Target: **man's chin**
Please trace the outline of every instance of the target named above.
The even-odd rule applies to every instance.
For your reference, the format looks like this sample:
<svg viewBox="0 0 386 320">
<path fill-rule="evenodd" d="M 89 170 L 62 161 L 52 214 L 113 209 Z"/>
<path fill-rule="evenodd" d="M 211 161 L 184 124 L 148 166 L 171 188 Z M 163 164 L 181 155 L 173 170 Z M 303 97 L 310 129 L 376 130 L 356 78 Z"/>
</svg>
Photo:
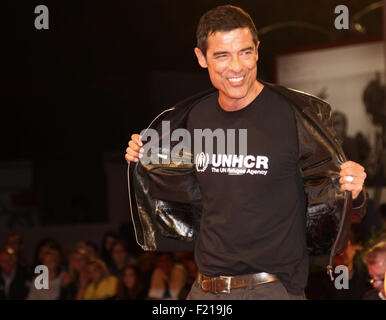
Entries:
<svg viewBox="0 0 386 320">
<path fill-rule="evenodd" d="M 242 99 L 246 97 L 247 95 L 247 90 L 239 89 L 232 89 L 230 90 L 226 90 L 228 91 L 223 92 L 226 97 L 230 99 Z"/>
</svg>

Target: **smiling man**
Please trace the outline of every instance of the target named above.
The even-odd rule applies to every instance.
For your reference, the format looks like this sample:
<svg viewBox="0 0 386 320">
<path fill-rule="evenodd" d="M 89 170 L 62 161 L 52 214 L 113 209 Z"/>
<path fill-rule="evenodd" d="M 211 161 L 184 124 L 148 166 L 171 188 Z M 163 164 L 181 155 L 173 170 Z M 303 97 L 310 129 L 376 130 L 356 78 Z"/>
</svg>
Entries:
<svg viewBox="0 0 386 320">
<path fill-rule="evenodd" d="M 202 48 L 195 48 L 195 53 L 201 67 L 208 69 L 209 75 L 213 86 L 219 90 L 219 102 L 222 108 L 227 111 L 235 111 L 243 108 L 248 105 L 256 98 L 263 88 L 262 84 L 256 80 L 257 74 L 258 46 L 259 42 L 255 43 L 249 28 L 245 27 L 227 31 L 213 33 L 208 36 L 207 45 Z"/>
<path fill-rule="evenodd" d="M 199 275 L 189 294 L 188 299 L 303 299 L 308 273 L 308 254 L 331 254 L 330 260 L 345 248 L 352 213 L 364 214 L 366 198 L 362 189 L 366 175 L 362 166 L 346 159 L 331 126 L 330 106 L 321 99 L 276 85 L 257 80 L 257 70 L 259 39 L 251 17 L 240 8 L 228 5 L 212 9 L 201 17 L 197 30 L 197 46 L 194 51 L 201 67 L 207 68 L 210 79 L 215 89 L 185 100 L 162 114 L 149 126 L 159 131 L 159 120 L 169 120 L 172 128 L 186 128 L 192 133 L 196 130 L 209 130 L 247 129 L 246 154 L 241 154 L 241 146 L 237 144 L 225 154 L 214 145 L 212 150 L 195 151 L 190 157 L 201 161 L 193 165 L 170 164 L 146 165 L 137 160 L 147 156 L 143 153 L 141 137 L 134 133 L 126 151 L 126 160 L 130 163 L 129 184 L 132 217 L 138 243 L 146 250 L 187 250 L 181 243 L 194 245 L 196 262 L 199 269 Z M 332 271 L 332 261 L 328 267 Z"/>
</svg>

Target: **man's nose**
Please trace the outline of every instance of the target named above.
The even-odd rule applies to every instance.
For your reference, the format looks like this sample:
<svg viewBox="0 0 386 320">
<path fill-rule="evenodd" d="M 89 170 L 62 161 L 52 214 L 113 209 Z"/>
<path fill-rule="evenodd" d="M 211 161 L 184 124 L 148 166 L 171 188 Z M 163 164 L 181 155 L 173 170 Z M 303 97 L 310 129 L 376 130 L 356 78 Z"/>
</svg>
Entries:
<svg viewBox="0 0 386 320">
<path fill-rule="evenodd" d="M 238 56 L 234 56 L 236 57 L 232 57 L 231 63 L 230 66 L 230 70 L 236 73 L 240 72 L 242 70 L 242 66 L 241 61 L 240 61 Z"/>
</svg>

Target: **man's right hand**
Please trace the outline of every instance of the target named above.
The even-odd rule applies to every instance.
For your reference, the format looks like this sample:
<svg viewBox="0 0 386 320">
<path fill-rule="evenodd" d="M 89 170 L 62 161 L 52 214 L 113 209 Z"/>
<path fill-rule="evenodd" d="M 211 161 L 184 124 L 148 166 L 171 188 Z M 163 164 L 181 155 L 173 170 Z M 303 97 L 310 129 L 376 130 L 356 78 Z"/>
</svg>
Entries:
<svg viewBox="0 0 386 320">
<path fill-rule="evenodd" d="M 133 161 L 134 162 L 138 162 L 139 159 L 142 158 L 143 154 L 143 149 L 141 148 L 143 144 L 141 140 L 141 136 L 138 134 L 132 134 L 131 139 L 128 144 L 128 148 L 126 150 L 125 158 L 128 164 Z"/>
</svg>

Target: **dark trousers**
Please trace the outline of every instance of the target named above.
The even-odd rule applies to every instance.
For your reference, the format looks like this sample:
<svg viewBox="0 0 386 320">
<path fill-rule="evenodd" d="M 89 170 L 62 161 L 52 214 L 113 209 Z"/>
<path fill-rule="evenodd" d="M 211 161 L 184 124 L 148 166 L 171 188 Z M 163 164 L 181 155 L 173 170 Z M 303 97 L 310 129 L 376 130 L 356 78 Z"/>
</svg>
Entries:
<svg viewBox="0 0 386 320">
<path fill-rule="evenodd" d="M 280 281 L 276 281 L 272 282 L 239 289 L 232 289 L 230 293 L 231 294 L 221 293 L 214 294 L 216 293 L 205 292 L 201 289 L 200 284 L 196 281 L 193 285 L 186 299 L 189 300 L 304 300 L 306 299 L 304 295 L 293 295 L 289 293 Z"/>
</svg>

